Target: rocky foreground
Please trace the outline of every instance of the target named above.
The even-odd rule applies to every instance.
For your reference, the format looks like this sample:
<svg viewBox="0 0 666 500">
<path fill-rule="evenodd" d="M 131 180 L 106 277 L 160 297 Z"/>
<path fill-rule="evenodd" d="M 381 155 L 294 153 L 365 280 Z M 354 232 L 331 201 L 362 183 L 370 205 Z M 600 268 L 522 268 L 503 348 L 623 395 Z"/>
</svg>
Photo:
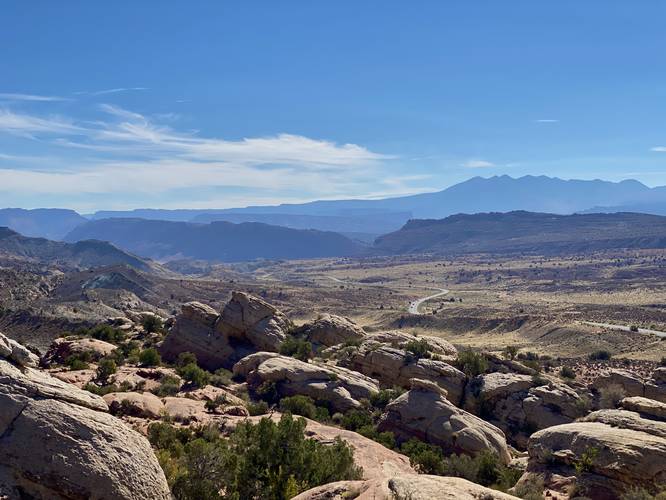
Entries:
<svg viewBox="0 0 666 500">
<path fill-rule="evenodd" d="M 56 340 L 42 357 L 0 334 L 0 498 L 133 499 L 197 498 L 186 486 L 193 470 L 175 470 L 195 445 L 185 441 L 177 453 L 154 440 L 158 428 L 203 433 L 202 429 L 215 429 L 219 444 L 249 423 L 258 425 L 264 419 L 279 423 L 283 412 L 305 416 L 305 437 L 329 447 L 343 439 L 353 453 L 353 480 L 314 482 L 309 490 L 293 479 L 281 495 L 304 499 L 359 498 L 441 499 L 576 498 L 609 499 L 654 498 L 666 482 L 666 368 L 658 368 L 647 378 L 599 364 L 595 380 L 584 384 L 554 362 L 516 353 L 484 353 L 460 351 L 444 340 L 396 331 L 369 333 L 345 318 L 328 314 L 299 327 L 263 299 L 236 292 L 221 313 L 197 301 L 183 305 L 181 313 L 166 320 L 163 330 L 160 319 L 148 314 L 113 320 L 114 326 Z M 228 498 L 229 491 L 212 479 L 214 498 Z"/>
</svg>

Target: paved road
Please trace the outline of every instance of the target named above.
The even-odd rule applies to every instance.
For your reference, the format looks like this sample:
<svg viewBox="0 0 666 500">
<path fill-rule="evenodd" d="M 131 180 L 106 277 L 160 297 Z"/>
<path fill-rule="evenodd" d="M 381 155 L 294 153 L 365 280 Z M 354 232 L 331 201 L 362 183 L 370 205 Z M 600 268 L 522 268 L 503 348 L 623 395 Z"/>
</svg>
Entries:
<svg viewBox="0 0 666 500">
<path fill-rule="evenodd" d="M 627 326 L 614 324 L 585 321 L 582 321 L 581 323 L 592 326 L 600 327 L 622 331 L 631 332 L 631 328 Z M 634 333 L 648 334 L 652 334 L 662 338 L 666 336 L 666 332 L 659 331 L 650 329 L 638 328 L 638 331 Z"/>
<path fill-rule="evenodd" d="M 434 288 L 440 292 L 427 296 L 411 302 L 409 305 L 408 312 L 411 314 L 423 314 L 419 310 L 420 306 L 425 302 L 432 299 L 445 295 L 449 293 L 449 289 L 438 288 Z"/>
<path fill-rule="evenodd" d="M 420 315 L 419 309 L 422 304 L 429 300 L 448 294 L 450 290 L 442 288 L 433 288 L 433 290 L 437 290 L 438 292 L 411 302 L 408 307 L 408 312 L 411 314 Z M 332 276 L 328 276 L 329 279 L 338 283 L 345 284 L 367 286 L 384 287 L 384 285 L 379 283 L 369 283 L 346 281 Z M 395 287 L 411 290 L 411 287 Z"/>
</svg>

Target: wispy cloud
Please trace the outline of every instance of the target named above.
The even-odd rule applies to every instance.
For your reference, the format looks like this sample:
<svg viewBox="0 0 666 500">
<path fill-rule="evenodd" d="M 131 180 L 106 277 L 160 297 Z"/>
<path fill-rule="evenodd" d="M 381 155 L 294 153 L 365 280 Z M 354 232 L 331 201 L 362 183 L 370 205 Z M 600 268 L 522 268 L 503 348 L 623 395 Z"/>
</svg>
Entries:
<svg viewBox="0 0 666 500">
<path fill-rule="evenodd" d="M 0 132 L 25 137 L 61 150 L 65 158 L 73 158 L 66 168 L 30 169 L 14 167 L 0 168 L 0 191 L 19 193 L 49 193 L 70 195 L 110 193 L 121 197 L 130 193 L 156 194 L 177 190 L 219 187 L 267 191 L 274 197 L 278 193 L 294 197 L 293 193 L 302 193 L 302 197 L 348 196 L 359 190 L 358 185 L 368 185 L 382 175 L 379 169 L 384 161 L 395 157 L 371 151 L 357 144 L 341 144 L 331 141 L 284 133 L 265 137 L 251 137 L 238 140 L 204 137 L 195 132 L 178 130 L 157 121 L 155 116 L 149 116 L 108 104 L 100 104 L 97 109 L 103 113 L 97 121 L 72 120 L 60 117 L 46 117 L 0 109 Z M 405 183 L 419 178 L 412 176 L 387 183 L 387 190 L 403 191 Z M 86 155 L 84 160 L 77 150 Z"/>
<path fill-rule="evenodd" d="M 49 96 L 28 94 L 18 93 L 0 93 L 0 100 L 11 101 L 22 101 L 43 102 L 47 102 L 66 101 L 70 99 L 64 97 L 56 96 Z"/>
<path fill-rule="evenodd" d="M 111 94 L 126 92 L 139 91 L 145 91 L 150 89 L 146 87 L 120 87 L 118 88 L 106 89 L 102 90 L 92 91 L 82 91 L 74 92 L 75 95 L 86 95 L 97 96 Z"/>
<path fill-rule="evenodd" d="M 559 123 L 560 120 L 556 119 L 538 119 L 534 121 L 537 123 Z"/>
<path fill-rule="evenodd" d="M 664 146 L 659 146 L 651 148 L 651 151 L 656 152 L 666 152 L 666 147 Z"/>
<path fill-rule="evenodd" d="M 493 163 L 488 161 L 475 159 L 471 159 L 461 164 L 460 166 L 467 168 L 487 168 L 494 167 L 497 166 Z"/>
</svg>

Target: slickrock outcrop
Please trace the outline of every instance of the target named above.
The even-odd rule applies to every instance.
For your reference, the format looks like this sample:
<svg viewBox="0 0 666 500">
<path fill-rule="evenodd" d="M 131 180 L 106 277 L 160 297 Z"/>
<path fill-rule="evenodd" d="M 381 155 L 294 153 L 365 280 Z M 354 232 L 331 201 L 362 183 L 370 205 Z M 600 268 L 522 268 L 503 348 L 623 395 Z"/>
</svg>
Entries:
<svg viewBox="0 0 666 500">
<path fill-rule="evenodd" d="M 410 353 L 401 349 L 383 345 L 376 342 L 371 341 L 364 343 L 357 348 L 349 350 L 346 356 L 340 359 L 340 364 L 379 380 L 382 386 L 389 387 L 396 385 L 408 388 L 410 384 L 410 380 L 414 378 L 429 380 L 446 390 L 448 394 L 448 399 L 456 405 L 460 404 L 467 378 L 464 373 L 444 361 L 422 358 L 418 359 Z"/>
<path fill-rule="evenodd" d="M 545 474 L 546 478 L 574 477 L 576 465 L 583 482 L 578 486 L 588 488 L 583 494 L 593 499 L 615 499 L 630 486 L 639 486 L 647 488 L 661 484 L 666 480 L 666 423 L 642 418 L 638 413 L 621 410 L 601 410 L 590 414 L 578 422 L 550 427 L 533 434 L 529 442 L 529 460 L 527 472 L 521 481 L 532 474 Z"/>
<path fill-rule="evenodd" d="M 620 401 L 620 405 L 623 409 L 639 413 L 647 418 L 662 420 L 666 420 L 666 403 L 665 403 L 642 397 L 629 397 Z"/>
<path fill-rule="evenodd" d="M 90 361 L 96 361 L 111 354 L 117 347 L 110 343 L 100 340 L 89 338 L 64 337 L 55 339 L 42 359 L 42 366 L 48 366 L 55 364 L 64 364 L 71 355 L 83 355 L 88 354 L 90 357 Z"/>
<path fill-rule="evenodd" d="M 458 353 L 456 348 L 449 342 L 441 338 L 437 337 L 421 335 L 418 336 L 397 330 L 381 332 L 371 334 L 366 337 L 366 341 L 373 341 L 383 344 L 387 344 L 393 347 L 404 348 L 407 343 L 414 341 L 425 340 L 430 347 L 430 351 L 446 360 L 454 360 Z"/>
<path fill-rule="evenodd" d="M 592 387 L 595 391 L 599 391 L 604 388 L 613 385 L 621 387 L 626 397 L 643 397 L 664 403 L 666 403 L 666 367 L 661 367 L 654 370 L 650 378 L 645 380 L 634 374 L 628 371 L 619 369 L 612 369 L 602 374 L 594 380 Z"/>
<path fill-rule="evenodd" d="M 511 460 L 504 434 L 499 428 L 457 407 L 447 400 L 444 391 L 432 382 L 414 379 L 412 385 L 412 389 L 398 397 L 386 407 L 378 426 L 379 432 L 392 431 L 398 440 L 407 440 L 412 437 L 440 446 L 448 453 L 463 453 L 473 456 L 487 450 L 494 451 L 505 464 Z"/>
<path fill-rule="evenodd" d="M 293 500 L 325 500 L 351 498 L 359 500 L 388 500 L 399 499 L 422 500 L 517 500 L 514 496 L 484 487 L 461 478 L 414 474 L 400 474 L 392 477 L 386 477 L 371 481 L 346 481 L 331 483 L 311 489 L 296 496 Z"/>
<path fill-rule="evenodd" d="M 337 366 L 303 362 L 286 356 L 268 356 L 264 353 L 258 353 L 238 362 L 240 366 L 234 367 L 234 374 L 246 374 L 248 385 L 253 388 L 257 388 L 268 381 L 274 383 L 281 396 L 306 395 L 314 399 L 328 402 L 334 411 L 344 412 L 362 406 L 359 400 L 368 398 L 380 390 L 376 381 L 357 372 Z"/>
<path fill-rule="evenodd" d="M 563 383 L 550 381 L 545 385 L 536 386 L 532 377 L 528 375 L 495 372 L 478 376 L 467 385 L 463 408 L 482 417 L 502 429 L 514 445 L 524 449 L 531 433 L 536 430 L 573 421 L 585 412 L 586 401 L 575 390 Z"/>
<path fill-rule="evenodd" d="M 116 418 L 104 412 L 109 408 L 103 399 L 37 371 L 29 366 L 36 364 L 36 359 L 16 346 L 16 344 L 0 334 L 0 343 L 3 347 L 0 356 L 0 462 L 0 491 L 12 498 L 59 499 L 170 499 L 170 493 L 163 473 L 147 440 Z M 11 346 L 11 352 L 7 353 L 7 345 Z"/>
<path fill-rule="evenodd" d="M 230 367 L 238 360 L 247 355 L 257 351 L 278 351 L 281 344 L 286 339 L 286 333 L 291 327 L 289 320 L 277 309 L 263 300 L 241 292 L 234 292 L 220 315 L 209 306 L 196 302 L 191 302 L 183 305 L 181 314 L 177 316 L 171 329 L 160 349 L 162 356 L 167 360 L 175 360 L 180 353 L 188 351 L 195 354 L 200 365 L 210 370 L 214 370 L 221 367 Z"/>
<path fill-rule="evenodd" d="M 312 322 L 302 326 L 299 332 L 306 336 L 308 341 L 312 343 L 314 347 L 329 347 L 347 342 L 361 341 L 366 335 L 363 329 L 347 318 L 335 315 L 325 314 Z"/>
<path fill-rule="evenodd" d="M 165 406 L 159 398 L 151 393 L 145 392 L 141 393 L 131 392 L 120 392 L 116 393 L 110 393 L 103 396 L 104 401 L 107 403 L 112 414 L 117 415 L 126 415 L 151 419 L 157 419 L 161 417 L 165 410 Z"/>
</svg>

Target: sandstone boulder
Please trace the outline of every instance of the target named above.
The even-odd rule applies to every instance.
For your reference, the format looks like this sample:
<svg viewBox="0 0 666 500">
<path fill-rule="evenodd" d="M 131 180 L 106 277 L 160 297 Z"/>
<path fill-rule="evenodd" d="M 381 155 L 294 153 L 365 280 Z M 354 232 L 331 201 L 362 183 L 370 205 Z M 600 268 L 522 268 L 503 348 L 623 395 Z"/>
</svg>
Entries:
<svg viewBox="0 0 666 500">
<path fill-rule="evenodd" d="M 418 336 L 397 330 L 374 333 L 366 336 L 366 340 L 376 342 L 382 344 L 387 344 L 393 347 L 402 348 L 410 342 L 424 340 L 429 344 L 431 353 L 439 355 L 443 359 L 451 361 L 455 359 L 458 353 L 456 348 L 449 342 L 441 338 L 437 337 L 421 335 Z"/>
<path fill-rule="evenodd" d="M 621 400 L 620 405 L 623 409 L 636 412 L 648 418 L 662 420 L 666 420 L 666 403 L 664 403 L 650 399 L 641 397 L 630 397 Z"/>
<path fill-rule="evenodd" d="M 39 358 L 35 354 L 19 343 L 5 336 L 4 334 L 0 333 L 0 357 L 4 358 L 20 366 L 35 367 L 39 364 Z"/>
<path fill-rule="evenodd" d="M 104 401 L 107 403 L 112 414 L 117 415 L 126 415 L 151 419 L 157 419 L 161 417 L 165 410 L 165 406 L 159 398 L 151 393 L 145 392 L 141 393 L 131 392 L 120 392 L 116 393 L 110 393 L 103 396 Z"/>
<path fill-rule="evenodd" d="M 621 492 L 632 486 L 650 488 L 663 483 L 666 478 L 666 423 L 643 419 L 637 413 L 620 410 L 602 410 L 586 416 L 583 421 L 550 427 L 533 434 L 529 442 L 529 459 L 527 475 L 540 474 L 547 478 L 581 477 L 583 481 L 579 486 L 586 486 L 585 495 L 595 499 L 618 498 Z M 576 466 L 582 470 L 582 474 L 575 471 Z"/>
<path fill-rule="evenodd" d="M 279 356 L 270 357 L 258 363 L 254 363 L 264 356 L 256 355 L 248 362 L 241 361 L 241 368 L 234 369 L 234 373 L 246 372 L 248 385 L 252 388 L 257 388 L 266 382 L 275 383 L 280 394 L 284 396 L 305 395 L 317 400 L 328 402 L 334 411 L 344 412 L 361 406 L 360 400 L 369 398 L 374 393 L 379 392 L 379 387 L 376 381 L 359 373 L 337 366 L 303 362 L 286 356 Z M 254 366 L 253 370 L 247 371 L 247 366 Z"/>
<path fill-rule="evenodd" d="M 385 477 L 369 481 L 345 481 L 327 484 L 304 492 L 294 498 L 294 500 L 324 500 L 352 498 L 359 500 L 390 500 L 399 499 L 422 500 L 516 500 L 516 497 L 476 484 L 461 478 L 413 474 L 399 474 L 391 477 Z"/>
<path fill-rule="evenodd" d="M 645 396 L 645 385 L 643 380 L 636 375 L 626 370 L 618 369 L 611 369 L 606 372 L 599 375 L 592 383 L 592 388 L 597 391 L 609 386 L 613 385 L 621 387 L 627 397 L 638 396 Z"/>
<path fill-rule="evenodd" d="M 493 451 L 505 464 L 511 460 L 504 433 L 500 429 L 457 407 L 447 400 L 439 388 L 430 381 L 415 381 L 413 388 L 387 405 L 378 425 L 379 432 L 392 431 L 398 440 L 407 440 L 412 437 L 440 446 L 448 453 L 463 453 L 473 456 L 487 450 Z"/>
<path fill-rule="evenodd" d="M 447 391 L 449 400 L 456 405 L 460 404 L 466 382 L 465 374 L 444 361 L 422 358 L 418 359 L 410 353 L 401 349 L 383 345 L 370 340 L 355 349 L 351 349 L 346 356 L 340 359 L 340 364 L 379 380 L 382 386 L 389 387 L 396 385 L 409 388 L 411 379 L 415 378 L 429 380 L 434 382 Z"/>
<path fill-rule="evenodd" d="M 78 499 L 170 499 L 170 493 L 163 473 L 147 440 L 114 417 L 105 412 L 108 408 L 103 399 L 29 367 L 19 359 L 33 364 L 35 360 L 29 356 L 14 357 L 13 353 L 0 359 L 0 470 L 0 490 L 10 498 L 29 498 L 49 500 L 59 498 Z"/>
<path fill-rule="evenodd" d="M 329 347 L 347 342 L 360 342 L 366 335 L 363 329 L 347 318 L 335 315 L 325 314 L 314 321 L 303 326 L 300 330 L 315 347 L 323 346 Z"/>
<path fill-rule="evenodd" d="M 256 351 L 278 351 L 281 344 L 286 339 L 286 332 L 291 328 L 291 324 L 284 314 L 263 300 L 241 292 L 233 292 L 231 300 L 227 303 L 220 316 L 211 307 L 194 301 L 183 305 L 182 312 L 176 318 L 160 349 L 163 359 L 174 361 L 181 352 L 193 352 L 197 357 L 198 363 L 205 368 L 213 371 L 221 367 L 230 367 L 241 358 Z"/>
<path fill-rule="evenodd" d="M 42 364 L 48 366 L 55 364 L 65 364 L 68 358 L 73 355 L 81 356 L 86 354 L 90 357 L 90 361 L 96 361 L 111 354 L 116 350 L 116 346 L 110 343 L 100 340 L 89 338 L 66 337 L 55 339 L 42 359 Z"/>
</svg>

